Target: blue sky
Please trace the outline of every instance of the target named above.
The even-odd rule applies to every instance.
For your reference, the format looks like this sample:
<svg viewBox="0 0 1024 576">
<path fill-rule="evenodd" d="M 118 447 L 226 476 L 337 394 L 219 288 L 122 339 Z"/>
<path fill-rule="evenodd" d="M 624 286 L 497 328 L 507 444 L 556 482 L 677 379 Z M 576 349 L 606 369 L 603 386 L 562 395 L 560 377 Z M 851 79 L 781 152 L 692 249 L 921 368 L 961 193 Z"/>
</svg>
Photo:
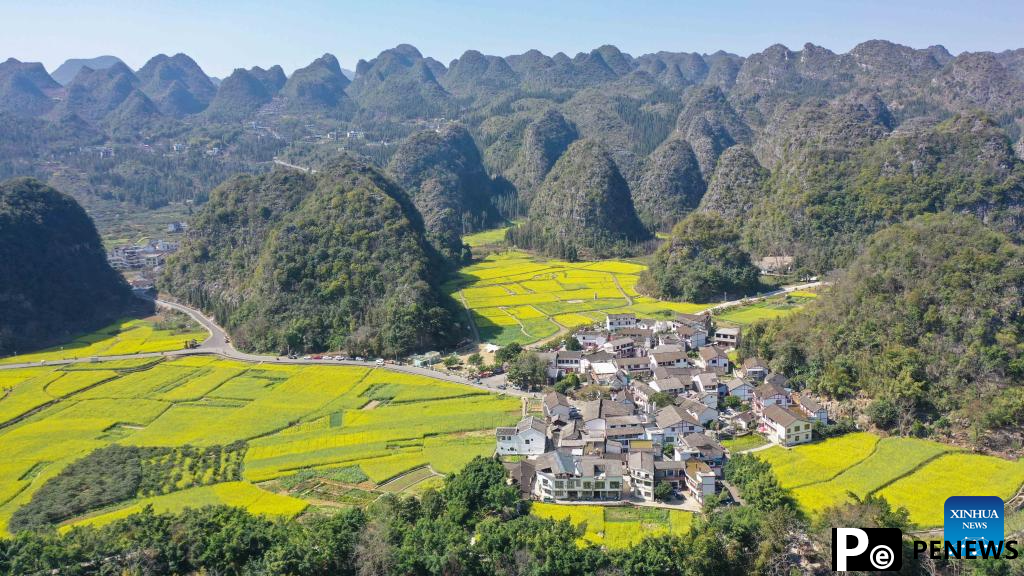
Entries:
<svg viewBox="0 0 1024 576">
<path fill-rule="evenodd" d="M 136 69 L 155 53 L 187 52 L 210 74 L 224 76 L 236 67 L 282 65 L 288 73 L 327 51 L 335 54 L 347 69 L 398 43 L 409 43 L 446 64 L 470 47 L 489 54 L 508 55 L 536 48 L 550 55 L 561 50 L 571 56 L 609 42 L 634 55 L 661 50 L 711 52 L 721 49 L 745 55 L 779 42 L 796 49 L 809 41 L 842 53 L 865 39 L 882 38 L 917 47 L 943 43 L 952 53 L 1024 47 L 1024 1 L 881 0 L 647 1 L 516 0 L 492 1 L 441 0 L 350 2 L 315 0 L 292 0 L 285 2 L 244 2 L 236 0 L 0 0 L 0 57 L 42 62 L 51 70 L 67 58 L 114 54 Z"/>
</svg>

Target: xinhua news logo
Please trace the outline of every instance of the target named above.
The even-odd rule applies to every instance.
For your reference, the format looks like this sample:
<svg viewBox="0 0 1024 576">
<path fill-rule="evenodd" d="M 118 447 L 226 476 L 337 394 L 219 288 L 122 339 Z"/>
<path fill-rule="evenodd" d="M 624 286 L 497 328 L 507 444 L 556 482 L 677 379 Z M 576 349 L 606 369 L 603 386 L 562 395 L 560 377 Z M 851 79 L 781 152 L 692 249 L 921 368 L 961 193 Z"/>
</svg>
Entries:
<svg viewBox="0 0 1024 576">
<path fill-rule="evenodd" d="M 850 571 L 896 571 L 902 568 L 902 532 L 896 528 L 832 528 L 832 569 L 837 572 Z"/>
</svg>

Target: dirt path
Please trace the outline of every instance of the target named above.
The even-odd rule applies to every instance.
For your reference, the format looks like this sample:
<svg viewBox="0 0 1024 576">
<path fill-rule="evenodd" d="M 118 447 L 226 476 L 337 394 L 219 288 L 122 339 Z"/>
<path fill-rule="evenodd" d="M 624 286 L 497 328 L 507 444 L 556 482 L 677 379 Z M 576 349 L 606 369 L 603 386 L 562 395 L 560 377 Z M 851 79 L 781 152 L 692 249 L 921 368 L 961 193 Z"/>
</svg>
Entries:
<svg viewBox="0 0 1024 576">
<path fill-rule="evenodd" d="M 468 305 L 462 290 L 459 290 L 459 297 L 466 313 L 467 319 L 473 335 L 474 342 L 479 344 L 481 341 L 477 327 L 473 318 L 472 312 Z"/>
<path fill-rule="evenodd" d="M 613 273 L 609 273 L 613 280 L 620 293 L 624 296 L 627 301 L 627 306 L 633 306 L 634 302 L 633 298 L 628 294 L 624 290 L 621 285 L 617 276 Z"/>
</svg>

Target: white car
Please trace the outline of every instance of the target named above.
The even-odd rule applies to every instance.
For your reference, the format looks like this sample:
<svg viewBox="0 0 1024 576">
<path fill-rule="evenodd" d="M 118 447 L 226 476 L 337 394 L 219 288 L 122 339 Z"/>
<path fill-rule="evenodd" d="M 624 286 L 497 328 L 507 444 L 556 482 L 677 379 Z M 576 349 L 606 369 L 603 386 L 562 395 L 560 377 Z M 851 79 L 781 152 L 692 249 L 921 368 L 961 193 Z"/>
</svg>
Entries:
<svg viewBox="0 0 1024 576">
<path fill-rule="evenodd" d="M 383 367 L 385 363 L 383 359 L 379 358 L 375 361 L 376 366 L 381 367 L 382 365 Z"/>
<path fill-rule="evenodd" d="M 306 355 L 301 358 L 304 360 L 310 360 L 312 356 Z"/>
</svg>

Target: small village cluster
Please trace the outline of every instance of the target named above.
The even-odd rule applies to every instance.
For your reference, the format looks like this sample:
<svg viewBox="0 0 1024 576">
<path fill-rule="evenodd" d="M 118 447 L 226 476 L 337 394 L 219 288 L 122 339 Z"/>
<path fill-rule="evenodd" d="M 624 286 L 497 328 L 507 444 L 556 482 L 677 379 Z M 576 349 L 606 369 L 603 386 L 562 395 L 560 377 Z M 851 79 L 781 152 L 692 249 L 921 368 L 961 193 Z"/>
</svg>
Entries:
<svg viewBox="0 0 1024 576">
<path fill-rule="evenodd" d="M 583 350 L 547 352 L 549 379 L 553 382 L 572 374 L 606 392 L 594 400 L 578 400 L 553 391 L 543 397 L 543 417 L 527 416 L 514 427 L 496 429 L 496 454 L 502 458 L 512 480 L 526 496 L 545 501 L 654 501 L 657 484 L 666 483 L 674 496 L 698 505 L 723 488 L 723 468 L 728 455 L 719 438 L 758 433 L 771 442 L 786 447 L 811 441 L 814 421 L 828 422 L 828 411 L 809 394 L 792 391 L 784 375 L 772 372 L 759 358 L 749 358 L 733 367 L 727 352 L 739 345 L 742 332 L 737 328 L 714 328 L 710 314 L 680 314 L 670 320 L 645 320 L 630 314 L 609 314 L 603 328 L 582 330 L 575 335 Z"/>
<path fill-rule="evenodd" d="M 143 244 L 126 246 L 119 246 L 114 248 L 108 253 L 107 258 L 112 268 L 119 271 L 147 269 L 156 269 L 164 265 L 167 256 L 177 251 L 179 247 L 179 242 L 164 240 L 152 240 Z M 172 228 L 176 225 L 181 226 L 180 222 L 168 226 L 169 231 L 183 231 L 183 228 Z"/>
</svg>

